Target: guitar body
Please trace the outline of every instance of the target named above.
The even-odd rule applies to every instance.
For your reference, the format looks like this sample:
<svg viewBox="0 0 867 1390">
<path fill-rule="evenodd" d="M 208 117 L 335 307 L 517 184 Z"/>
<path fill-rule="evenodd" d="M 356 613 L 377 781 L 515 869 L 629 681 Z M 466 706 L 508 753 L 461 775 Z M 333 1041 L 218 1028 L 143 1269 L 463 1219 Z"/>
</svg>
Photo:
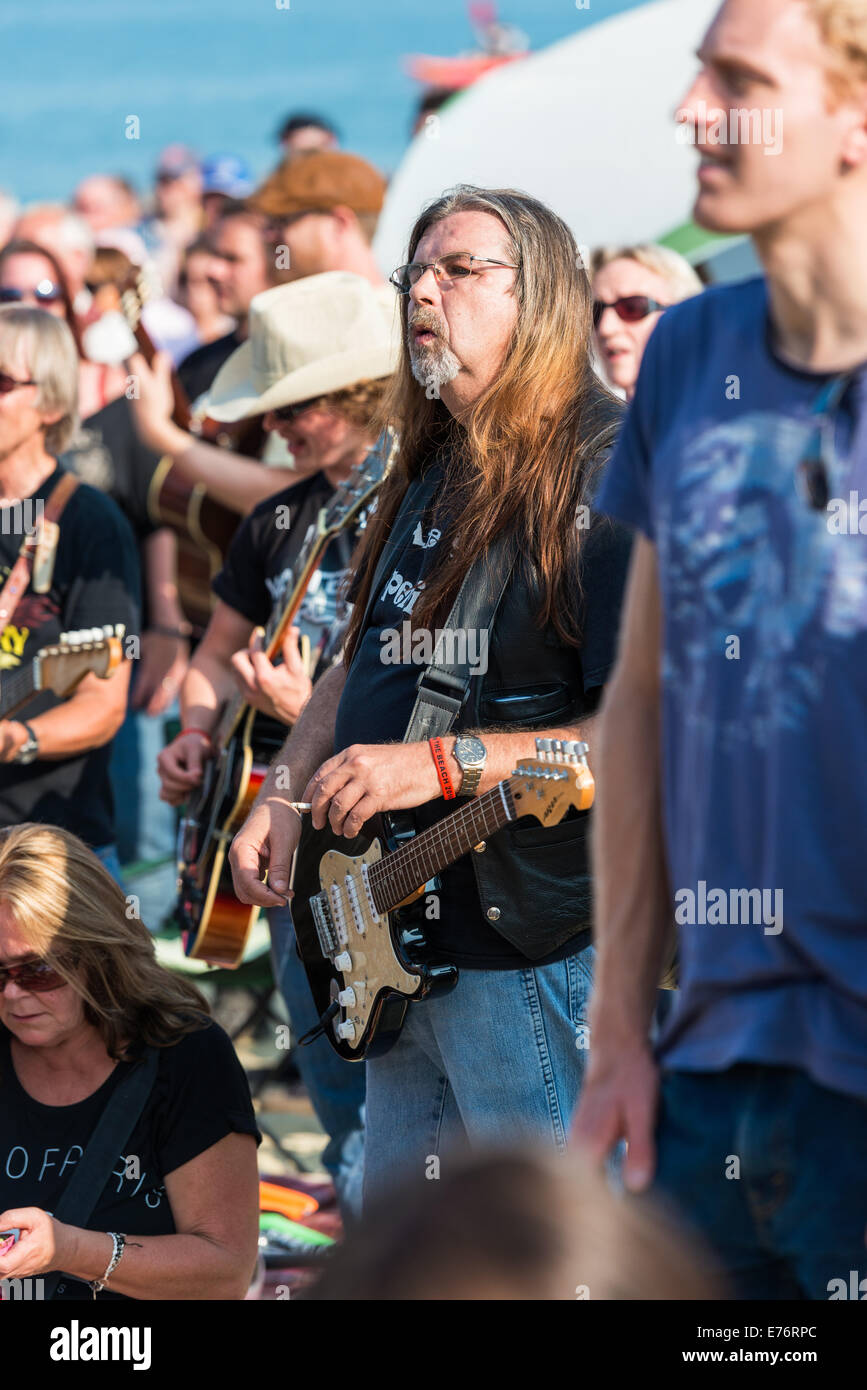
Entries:
<svg viewBox="0 0 867 1390">
<path fill-rule="evenodd" d="M 209 496 L 204 485 L 190 483 L 169 456 L 161 459 L 148 487 L 148 512 L 155 525 L 170 527 L 178 537 L 178 591 L 181 607 L 196 636 L 202 636 L 215 605 L 211 585 L 242 516 Z M 261 417 L 226 425 L 209 419 L 200 421 L 192 417 L 190 403 L 176 372 L 171 379 L 173 398 L 172 419 L 182 428 L 206 441 L 252 458 L 258 458 L 265 437 Z M 121 309 L 148 364 L 154 361 L 155 347 L 141 321 L 142 307 L 152 290 L 142 272 L 136 267 L 121 294 Z"/>
<path fill-rule="evenodd" d="M 227 855 L 231 840 L 249 812 L 266 775 L 273 754 L 282 743 L 285 730 L 249 707 L 235 734 L 227 742 L 215 760 L 208 764 L 200 795 L 180 824 L 178 849 L 179 873 L 176 919 L 185 937 L 186 955 L 228 968 L 236 968 L 241 962 L 250 930 L 259 910 L 241 903 L 235 898 Z"/>
<path fill-rule="evenodd" d="M 230 542 L 241 520 L 240 515 L 211 498 L 202 484 L 189 484 L 168 456 L 160 461 L 151 481 L 148 500 L 148 510 L 154 524 L 168 526 L 176 533 L 178 545 L 178 593 L 182 610 L 198 636 L 205 630 L 214 606 L 214 597 L 211 584 L 220 569 Z"/>
<path fill-rule="evenodd" d="M 312 926 L 303 913 L 295 923 L 301 957 L 320 1017 L 341 996 L 341 1012 L 328 1026 L 325 1033 L 334 1049 L 348 1061 L 385 1053 L 398 1038 L 409 1001 L 448 991 L 458 982 L 457 967 L 432 961 L 430 948 L 412 909 L 398 908 L 389 913 L 378 913 L 368 890 L 367 870 L 383 857 L 379 839 L 363 855 L 351 857 L 330 849 L 322 858 L 319 870 L 321 892 L 310 900 Z"/>
<path fill-rule="evenodd" d="M 458 982 L 457 966 L 442 962 L 427 941 L 419 907 L 426 887 L 441 872 L 511 822 L 528 815 L 545 825 L 558 824 L 569 810 L 587 811 L 594 800 L 595 784 L 587 762 L 586 742 L 536 737 L 536 758 L 522 761 L 510 777 L 415 834 L 413 817 L 402 811 L 383 816 L 389 853 L 383 855 L 379 839 L 355 857 L 330 849 L 321 857 L 319 871 L 320 892 L 309 897 L 309 915 L 302 910 L 295 917 L 296 936 L 321 1025 L 304 1040 L 311 1041 L 323 1031 L 336 1051 L 349 1061 L 389 1050 L 399 1034 L 409 1005 L 436 992 L 447 992 Z"/>
<path fill-rule="evenodd" d="M 274 756 L 285 742 L 286 726 L 264 716 L 235 696 L 223 712 L 215 738 L 215 757 L 207 763 L 202 788 L 188 806 L 180 828 L 178 844 L 178 900 L 175 916 L 184 936 L 187 955 L 233 969 L 241 962 L 247 937 L 258 910 L 242 905 L 235 899 L 227 857 L 229 844 L 250 811 Z M 396 449 L 393 437 L 387 433 L 388 450 L 375 449 L 340 486 L 328 507 L 323 508 L 296 558 L 283 608 L 272 613 L 266 633 L 265 653 L 270 661 L 280 661 L 282 644 L 330 540 L 348 526 L 373 499 Z M 184 504 L 176 492 L 168 494 L 178 513 Z M 208 502 L 205 498 L 199 512 L 204 530 Z"/>
</svg>

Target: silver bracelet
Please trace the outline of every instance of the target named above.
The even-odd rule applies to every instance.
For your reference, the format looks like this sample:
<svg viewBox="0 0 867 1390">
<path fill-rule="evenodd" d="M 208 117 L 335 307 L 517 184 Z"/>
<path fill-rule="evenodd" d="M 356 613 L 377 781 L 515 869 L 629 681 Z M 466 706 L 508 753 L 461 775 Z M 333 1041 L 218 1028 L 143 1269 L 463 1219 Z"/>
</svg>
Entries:
<svg viewBox="0 0 867 1390">
<path fill-rule="evenodd" d="M 126 1242 L 126 1235 L 107 1232 L 113 1242 L 113 1253 L 105 1272 L 100 1280 L 90 1281 L 90 1285 L 95 1299 L 98 1292 L 104 1288 L 107 1281 L 117 1267 L 123 1254 Z"/>
</svg>

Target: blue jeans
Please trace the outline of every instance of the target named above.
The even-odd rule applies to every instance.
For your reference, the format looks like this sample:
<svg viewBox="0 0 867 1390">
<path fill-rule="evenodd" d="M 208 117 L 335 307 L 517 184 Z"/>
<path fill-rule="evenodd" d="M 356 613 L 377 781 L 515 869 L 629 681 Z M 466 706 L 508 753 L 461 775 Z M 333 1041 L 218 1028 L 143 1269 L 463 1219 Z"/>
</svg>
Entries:
<svg viewBox="0 0 867 1390">
<path fill-rule="evenodd" d="M 740 1299 L 827 1299 L 857 1272 L 855 1283 L 867 1278 L 867 1103 L 819 1085 L 798 1069 L 749 1063 L 716 1073 L 673 1071 L 663 1077 L 658 1128 L 657 1189 L 672 1199 L 717 1253 Z"/>
<path fill-rule="evenodd" d="M 368 1060 L 364 1194 L 365 1203 L 405 1174 L 423 1173 L 432 1158 L 467 1144 L 489 1147 L 540 1141 L 564 1150 L 585 1069 L 589 1037 L 587 1011 L 592 982 L 593 946 L 549 966 L 500 971 L 462 970 L 454 992 L 409 1005 L 403 1030 L 391 1051 Z"/>
<path fill-rule="evenodd" d="M 94 849 L 93 852 L 109 873 L 121 887 L 125 888 L 116 843 Z"/>
<path fill-rule="evenodd" d="M 127 875 L 129 889 L 138 897 L 141 918 L 152 932 L 159 932 L 166 918 L 171 915 L 177 899 L 177 869 L 174 854 L 176 835 L 176 811 L 159 797 L 158 756 L 165 744 L 165 726 L 171 712 L 156 716 L 130 710 L 113 743 L 110 770 L 115 808 L 115 824 L 119 857 L 125 868 L 140 865 L 134 876 Z"/>
<path fill-rule="evenodd" d="M 165 744 L 165 723 L 177 707 L 173 706 L 172 710 L 156 716 L 130 709 L 112 744 L 110 771 L 115 810 L 115 824 L 119 854 L 123 865 L 139 861 L 153 862 L 173 855 L 175 844 L 175 811 L 159 797 L 160 786 L 157 759 Z"/>
<path fill-rule="evenodd" d="M 325 1037 L 319 1037 L 310 1045 L 296 1049 L 295 1059 L 315 1112 L 329 1140 L 322 1157 L 324 1165 L 333 1178 L 341 1208 L 345 1215 L 359 1217 L 361 1207 L 361 1188 L 364 1154 L 365 1062 L 351 1063 L 344 1060 L 334 1051 Z M 303 965 L 297 952 L 290 908 L 274 908 L 268 914 L 272 945 L 272 962 L 275 981 L 286 1005 L 295 1036 L 300 1036 L 316 1025 L 318 1016 Z"/>
</svg>

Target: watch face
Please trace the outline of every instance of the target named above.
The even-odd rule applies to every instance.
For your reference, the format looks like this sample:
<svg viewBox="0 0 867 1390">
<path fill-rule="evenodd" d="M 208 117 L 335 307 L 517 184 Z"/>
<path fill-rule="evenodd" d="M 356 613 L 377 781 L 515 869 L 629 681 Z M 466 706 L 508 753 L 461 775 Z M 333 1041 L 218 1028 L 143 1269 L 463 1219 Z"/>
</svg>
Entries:
<svg viewBox="0 0 867 1390">
<path fill-rule="evenodd" d="M 486 749 L 481 740 L 475 737 L 459 737 L 456 741 L 454 751 L 459 760 L 472 764 L 482 762 L 486 759 Z"/>
</svg>

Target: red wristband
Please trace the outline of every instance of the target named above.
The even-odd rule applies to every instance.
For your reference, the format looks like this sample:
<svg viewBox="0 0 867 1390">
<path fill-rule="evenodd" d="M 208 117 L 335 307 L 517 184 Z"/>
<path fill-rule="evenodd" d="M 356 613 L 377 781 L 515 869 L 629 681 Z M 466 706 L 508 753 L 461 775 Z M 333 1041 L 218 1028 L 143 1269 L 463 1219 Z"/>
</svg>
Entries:
<svg viewBox="0 0 867 1390">
<path fill-rule="evenodd" d="M 197 734 L 205 739 L 210 745 L 212 741 L 211 735 L 206 731 L 197 727 L 191 726 L 181 730 L 178 736 L 179 738 L 188 734 Z"/>
<path fill-rule="evenodd" d="M 448 800 L 456 798 L 456 794 L 448 770 L 442 738 L 437 737 L 429 739 L 429 744 L 435 764 L 440 785 L 442 789 L 444 799 Z"/>
</svg>

